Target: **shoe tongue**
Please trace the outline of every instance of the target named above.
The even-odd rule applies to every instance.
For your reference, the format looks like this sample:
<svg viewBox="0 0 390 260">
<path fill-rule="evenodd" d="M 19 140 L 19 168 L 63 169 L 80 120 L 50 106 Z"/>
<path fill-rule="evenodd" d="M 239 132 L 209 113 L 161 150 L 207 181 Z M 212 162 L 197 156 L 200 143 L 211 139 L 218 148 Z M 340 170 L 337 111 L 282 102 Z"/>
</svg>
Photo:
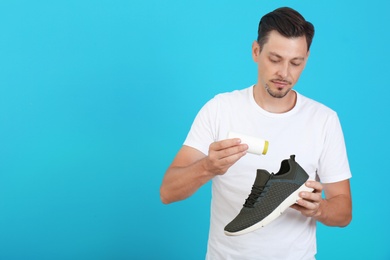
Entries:
<svg viewBox="0 0 390 260">
<path fill-rule="evenodd" d="M 254 185 L 263 186 L 266 184 L 270 177 L 270 173 L 267 171 L 262 169 L 258 169 L 257 172 L 256 181 L 255 179 Z"/>
</svg>

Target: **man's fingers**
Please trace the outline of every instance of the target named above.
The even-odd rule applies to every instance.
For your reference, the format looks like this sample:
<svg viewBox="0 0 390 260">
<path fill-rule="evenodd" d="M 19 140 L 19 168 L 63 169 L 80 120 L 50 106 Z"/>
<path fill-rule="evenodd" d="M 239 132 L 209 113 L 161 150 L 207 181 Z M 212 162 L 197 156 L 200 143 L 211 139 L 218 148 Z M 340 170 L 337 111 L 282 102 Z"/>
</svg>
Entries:
<svg viewBox="0 0 390 260">
<path fill-rule="evenodd" d="M 226 152 L 226 155 L 219 159 L 221 165 L 224 166 L 229 166 L 233 164 L 246 154 L 246 150 L 248 149 L 243 148 L 239 149 L 235 147 L 236 148 L 232 151 Z M 231 149 L 230 147 L 229 149 Z"/>
<path fill-rule="evenodd" d="M 240 144 L 235 146 L 227 148 L 218 152 L 219 158 L 222 159 L 228 157 L 234 156 L 235 155 L 243 153 L 241 152 L 246 152 L 246 151 L 248 148 L 249 147 L 245 144 Z"/>
<path fill-rule="evenodd" d="M 316 181 L 307 181 L 305 185 L 310 188 L 312 188 L 315 190 L 312 192 L 317 193 L 321 193 L 323 189 L 323 187 L 321 183 Z"/>
<path fill-rule="evenodd" d="M 211 144 L 209 148 L 209 156 L 208 154 L 209 162 L 209 169 L 213 172 L 217 174 L 221 174 L 225 173 L 230 166 L 231 166 L 243 156 L 245 155 L 248 148 L 248 145 L 240 143 L 240 139 L 236 138 L 231 138 L 233 139 L 228 139 L 216 142 Z"/>
<path fill-rule="evenodd" d="M 219 151 L 227 149 L 227 148 L 239 145 L 241 142 L 242 141 L 238 138 L 231 138 L 233 139 L 220 140 L 222 141 L 215 142 L 210 145 L 210 149 L 215 151 Z"/>
<path fill-rule="evenodd" d="M 209 148 L 209 155 L 213 158 L 217 160 L 220 160 L 230 156 L 244 152 L 248 149 L 248 145 L 246 144 L 241 144 L 241 143 L 240 139 L 236 138 L 232 138 L 234 139 L 228 139 L 217 142 L 211 144 Z"/>
</svg>

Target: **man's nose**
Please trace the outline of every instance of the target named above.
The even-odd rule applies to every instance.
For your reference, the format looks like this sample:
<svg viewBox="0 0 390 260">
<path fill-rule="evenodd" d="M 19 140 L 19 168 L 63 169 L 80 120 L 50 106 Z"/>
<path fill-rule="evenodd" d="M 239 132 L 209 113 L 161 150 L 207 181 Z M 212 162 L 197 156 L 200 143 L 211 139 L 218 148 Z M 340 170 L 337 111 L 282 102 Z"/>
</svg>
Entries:
<svg viewBox="0 0 390 260">
<path fill-rule="evenodd" d="M 283 78 L 286 78 L 288 76 L 289 72 L 289 64 L 287 63 L 281 63 L 278 69 L 278 70 L 277 74 Z"/>
</svg>

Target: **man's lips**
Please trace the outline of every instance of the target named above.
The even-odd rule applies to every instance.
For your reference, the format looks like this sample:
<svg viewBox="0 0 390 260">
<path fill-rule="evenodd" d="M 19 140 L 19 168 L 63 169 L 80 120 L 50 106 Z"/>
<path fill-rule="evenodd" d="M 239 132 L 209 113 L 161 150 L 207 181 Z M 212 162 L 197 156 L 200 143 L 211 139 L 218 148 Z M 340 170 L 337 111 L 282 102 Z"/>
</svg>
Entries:
<svg viewBox="0 0 390 260">
<path fill-rule="evenodd" d="M 283 88 L 291 84 L 289 81 L 277 80 L 271 80 L 272 83 L 276 85 L 275 86 L 279 88 Z"/>
</svg>

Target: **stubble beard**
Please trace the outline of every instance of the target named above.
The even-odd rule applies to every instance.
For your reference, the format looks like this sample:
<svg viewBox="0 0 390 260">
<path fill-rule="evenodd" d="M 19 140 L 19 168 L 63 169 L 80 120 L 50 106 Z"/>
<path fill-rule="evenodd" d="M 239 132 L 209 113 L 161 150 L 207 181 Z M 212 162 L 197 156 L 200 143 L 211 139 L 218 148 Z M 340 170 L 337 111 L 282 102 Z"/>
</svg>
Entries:
<svg viewBox="0 0 390 260">
<path fill-rule="evenodd" d="M 268 94 L 273 97 L 276 98 L 282 98 L 286 96 L 291 90 L 291 88 L 286 89 L 288 90 L 282 91 L 283 90 L 275 91 L 271 90 L 271 89 L 268 84 L 265 84 L 264 87 Z"/>
</svg>

